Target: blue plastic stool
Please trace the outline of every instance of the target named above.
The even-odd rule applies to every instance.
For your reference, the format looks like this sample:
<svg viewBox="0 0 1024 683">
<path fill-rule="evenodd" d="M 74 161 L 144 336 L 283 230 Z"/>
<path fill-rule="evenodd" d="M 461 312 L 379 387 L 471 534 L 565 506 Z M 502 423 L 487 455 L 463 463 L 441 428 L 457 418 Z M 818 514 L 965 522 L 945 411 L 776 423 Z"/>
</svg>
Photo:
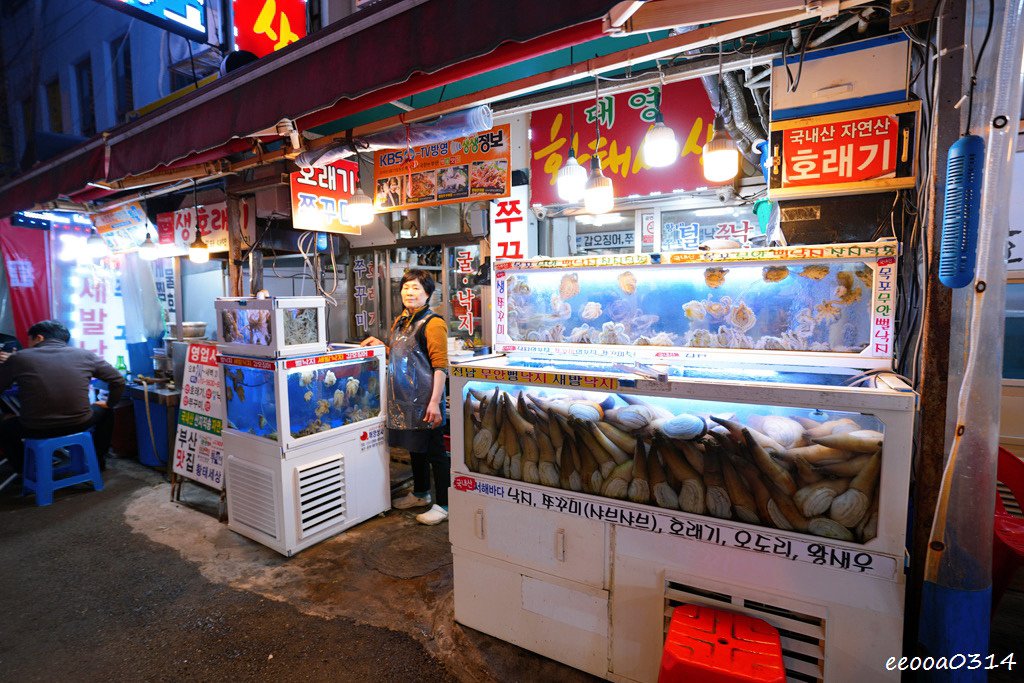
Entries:
<svg viewBox="0 0 1024 683">
<path fill-rule="evenodd" d="M 103 482 L 91 435 L 87 431 L 46 439 L 24 439 L 24 464 L 22 482 L 24 495 L 35 492 L 37 505 L 44 506 L 52 504 L 54 490 L 88 482 L 92 483 L 94 490 L 98 491 L 103 489 Z M 66 450 L 69 456 L 69 463 L 55 469 L 53 456 L 60 449 Z"/>
</svg>

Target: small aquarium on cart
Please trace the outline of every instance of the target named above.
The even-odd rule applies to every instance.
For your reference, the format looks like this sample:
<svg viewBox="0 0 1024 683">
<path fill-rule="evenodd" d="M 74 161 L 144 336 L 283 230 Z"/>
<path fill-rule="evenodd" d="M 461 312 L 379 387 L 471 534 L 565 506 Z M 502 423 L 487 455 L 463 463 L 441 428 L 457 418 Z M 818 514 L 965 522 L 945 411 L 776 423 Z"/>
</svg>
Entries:
<svg viewBox="0 0 1024 683">
<path fill-rule="evenodd" d="M 222 354 L 225 407 L 225 428 L 242 437 L 276 444 L 284 451 L 326 438 L 337 431 L 379 417 L 381 413 L 381 386 L 383 374 L 383 347 L 366 347 L 347 351 L 272 360 Z"/>
<path fill-rule="evenodd" d="M 782 631 L 787 672 L 799 680 L 877 679 L 878 666 L 862 662 L 862 653 L 880 651 L 902 640 L 905 529 L 916 394 L 887 368 L 891 366 L 896 243 L 882 243 L 518 261 L 495 264 L 495 349 L 505 356 L 460 362 L 451 370 L 453 467 L 451 535 L 455 560 L 455 609 L 457 621 L 600 676 L 639 681 L 657 680 L 667 609 L 685 602 L 727 608 L 764 618 Z"/>
<path fill-rule="evenodd" d="M 272 358 L 300 354 L 318 353 L 327 351 L 325 315 L 326 302 L 322 296 L 310 297 L 271 297 L 267 298 L 241 297 L 218 298 L 215 303 L 221 352 Z"/>
</svg>

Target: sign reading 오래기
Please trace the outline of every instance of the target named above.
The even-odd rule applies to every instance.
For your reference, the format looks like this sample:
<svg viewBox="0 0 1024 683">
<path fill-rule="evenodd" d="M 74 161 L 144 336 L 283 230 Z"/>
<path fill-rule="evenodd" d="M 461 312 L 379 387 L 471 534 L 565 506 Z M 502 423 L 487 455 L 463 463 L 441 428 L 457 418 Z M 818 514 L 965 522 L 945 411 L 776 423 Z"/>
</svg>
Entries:
<svg viewBox="0 0 1024 683">
<path fill-rule="evenodd" d="M 508 196 L 510 185 L 510 125 L 504 124 L 479 134 L 434 144 L 402 149 L 376 151 L 374 157 L 375 204 L 378 209 L 400 210 L 471 201 L 496 199 Z"/>
<path fill-rule="evenodd" d="M 222 391 L 216 346 L 208 344 L 189 344 L 181 390 L 181 398 L 172 465 L 173 471 L 177 474 L 219 490 L 224 488 L 224 469 L 222 427 Z"/>
<path fill-rule="evenodd" d="M 771 126 L 771 148 L 773 160 L 769 182 L 769 194 L 772 199 L 878 192 L 914 187 L 916 167 L 916 125 L 920 101 L 897 104 L 819 116 L 774 122 Z"/>
</svg>

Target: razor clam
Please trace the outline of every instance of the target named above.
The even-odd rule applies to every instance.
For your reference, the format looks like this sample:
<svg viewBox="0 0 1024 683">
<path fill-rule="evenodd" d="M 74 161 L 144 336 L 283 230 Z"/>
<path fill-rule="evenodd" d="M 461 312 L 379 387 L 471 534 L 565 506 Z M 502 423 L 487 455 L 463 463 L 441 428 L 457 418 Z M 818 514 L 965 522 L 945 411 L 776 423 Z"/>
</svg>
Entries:
<svg viewBox="0 0 1024 683">
<path fill-rule="evenodd" d="M 656 449 L 652 446 L 647 459 L 648 480 L 652 496 L 656 505 L 668 509 L 679 509 L 679 500 L 678 493 L 667 483 L 665 473 Z"/>
<path fill-rule="evenodd" d="M 642 439 L 637 438 L 633 454 L 633 464 L 632 479 L 629 484 L 627 495 L 630 500 L 634 502 L 644 504 L 650 502 L 650 487 L 648 471 L 646 447 Z"/>
<path fill-rule="evenodd" d="M 755 464 L 770 481 L 788 496 L 796 492 L 796 485 L 791 475 L 783 466 L 778 463 L 756 442 L 745 427 L 742 431 L 750 453 Z"/>
<path fill-rule="evenodd" d="M 850 483 L 849 489 L 835 498 L 830 509 L 830 516 L 833 520 L 846 527 L 856 527 L 866 514 L 879 478 L 881 463 L 881 455 L 880 451 L 870 456 L 870 460 L 853 479 Z"/>
<path fill-rule="evenodd" d="M 704 471 L 704 450 L 701 446 L 693 442 L 687 442 L 674 442 L 674 445 L 678 445 L 682 451 L 689 465 L 699 474 L 703 475 Z"/>
<path fill-rule="evenodd" d="M 631 444 L 635 441 L 634 437 L 608 422 L 602 421 L 594 424 L 610 440 L 614 443 L 621 449 L 627 452 L 633 448 Z"/>
<path fill-rule="evenodd" d="M 770 493 L 762 478 L 758 469 L 753 463 L 740 457 L 734 457 L 730 460 L 747 485 L 753 496 L 756 505 L 755 509 L 759 518 L 763 522 L 767 522 L 769 518 L 768 504 L 770 500 Z"/>
<path fill-rule="evenodd" d="M 578 445 L 585 451 L 589 452 L 598 464 L 602 481 L 617 464 L 614 459 L 595 439 L 591 431 L 591 424 L 576 418 L 569 418 L 569 423 L 573 428 L 578 440 Z"/>
<path fill-rule="evenodd" d="M 558 461 L 555 449 L 548 434 L 543 431 L 538 429 L 536 432 L 538 441 L 538 479 L 539 483 L 549 486 L 558 486 L 559 482 L 558 467 Z M 524 472 L 524 479 L 527 477 Z"/>
<path fill-rule="evenodd" d="M 797 422 L 787 417 L 770 415 L 763 418 L 758 429 L 766 435 L 778 443 L 786 448 L 790 448 L 796 445 L 802 440 L 804 431 L 802 426 Z"/>
<path fill-rule="evenodd" d="M 791 496 L 773 484 L 769 484 L 768 487 L 771 499 L 768 505 L 770 518 L 779 528 L 788 529 L 793 529 L 803 532 L 807 532 L 809 521 L 797 508 Z M 781 524 L 783 518 L 788 526 Z"/>
<path fill-rule="evenodd" d="M 682 511 L 700 514 L 704 514 L 706 509 L 706 493 L 703 481 L 700 477 L 671 446 L 665 444 L 657 438 L 652 446 L 661 456 L 666 466 L 682 484 L 679 495 L 679 506 Z"/>
<path fill-rule="evenodd" d="M 559 476 L 559 481 L 561 488 L 578 492 L 582 490 L 582 481 L 580 471 L 580 466 L 579 457 L 576 452 L 575 442 L 567 438 L 563 445 L 561 456 Z"/>
<path fill-rule="evenodd" d="M 665 409 L 653 406 L 641 399 L 628 394 L 618 394 L 619 398 L 629 405 L 636 406 L 640 406 L 648 408 L 659 418 L 664 417 L 672 417 L 672 413 Z"/>
<path fill-rule="evenodd" d="M 661 417 L 658 413 L 648 406 L 629 405 L 619 408 L 614 408 L 605 412 L 604 420 L 628 432 L 634 432 L 643 429 L 651 422 Z"/>
<path fill-rule="evenodd" d="M 860 455 L 841 462 L 832 462 L 816 465 L 817 470 L 830 474 L 837 477 L 856 477 L 870 461 L 871 456 L 865 455 Z"/>
<path fill-rule="evenodd" d="M 606 452 L 610 454 L 617 464 L 620 464 L 631 459 L 629 454 L 631 450 L 626 450 L 621 448 L 612 440 L 608 438 L 604 432 L 596 425 L 599 423 L 587 422 L 586 425 L 596 442 L 603 447 Z"/>
<path fill-rule="evenodd" d="M 712 415 L 711 414 L 710 419 L 715 422 L 724 427 L 728 430 L 729 434 L 734 441 L 741 444 L 745 442 L 744 434 L 742 434 L 744 427 L 743 425 L 733 420 Z"/>
<path fill-rule="evenodd" d="M 628 494 L 629 485 L 632 481 L 634 464 L 631 460 L 620 464 L 614 468 L 609 476 L 604 482 L 601 489 L 601 494 L 607 497 L 621 499 L 625 499 Z"/>
<path fill-rule="evenodd" d="M 871 430 L 858 430 L 850 432 L 834 434 L 813 439 L 813 443 L 833 448 L 858 453 L 871 454 L 881 449 L 883 444 L 883 433 Z"/>
<path fill-rule="evenodd" d="M 807 531 L 812 534 L 823 537 L 844 541 L 853 541 L 854 537 L 850 530 L 831 519 L 824 517 L 817 517 L 809 521 Z"/>
<path fill-rule="evenodd" d="M 726 489 L 736 517 L 742 521 L 750 523 L 758 523 L 760 520 L 757 513 L 757 506 L 754 498 L 743 479 L 734 466 L 732 456 L 722 455 L 721 460 L 722 472 Z"/>
<path fill-rule="evenodd" d="M 703 481 L 705 486 L 705 496 L 707 512 L 712 516 L 724 519 L 732 518 L 732 502 L 726 488 L 720 457 L 720 452 L 716 449 L 705 449 Z"/>
<path fill-rule="evenodd" d="M 852 453 L 845 451 L 818 444 L 801 447 L 781 451 L 779 455 L 788 460 L 792 460 L 796 458 L 801 458 L 812 464 L 817 464 L 837 462 L 842 462 L 848 460 L 852 457 Z"/>
</svg>

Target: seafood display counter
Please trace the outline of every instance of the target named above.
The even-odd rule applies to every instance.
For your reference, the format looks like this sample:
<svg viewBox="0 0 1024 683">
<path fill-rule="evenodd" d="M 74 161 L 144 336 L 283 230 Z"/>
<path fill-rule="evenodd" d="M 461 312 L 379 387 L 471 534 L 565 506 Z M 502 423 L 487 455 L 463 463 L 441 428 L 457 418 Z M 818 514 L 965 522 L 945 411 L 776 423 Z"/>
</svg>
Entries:
<svg viewBox="0 0 1024 683">
<path fill-rule="evenodd" d="M 327 350 L 325 314 L 326 301 L 323 296 L 308 297 L 271 297 L 262 299 L 251 297 L 223 297 L 215 300 L 220 346 L 223 351 L 244 355 L 264 357 L 275 357 L 322 352 Z"/>
<path fill-rule="evenodd" d="M 384 365 L 384 346 L 351 346 L 320 354 L 273 359 L 222 354 L 220 358 L 224 385 L 225 409 L 223 434 L 226 463 L 229 527 L 288 556 L 390 508 L 389 499 L 389 471 L 381 408 Z"/>
<path fill-rule="evenodd" d="M 905 530 L 916 394 L 893 374 L 877 373 L 865 387 L 863 369 L 889 365 L 876 330 L 889 330 L 890 244 L 870 259 L 849 260 L 848 245 L 837 245 L 836 260 L 804 247 L 812 263 L 795 258 L 757 265 L 750 253 L 661 255 L 661 265 L 637 256 L 609 258 L 589 269 L 567 272 L 567 260 L 516 263 L 504 269 L 505 301 L 495 313 L 499 325 L 505 312 L 505 357 L 465 361 L 451 367 L 453 462 L 450 529 L 454 558 L 456 619 L 461 623 L 600 676 L 616 680 L 655 681 L 670 607 L 685 602 L 717 606 L 763 618 L 780 630 L 787 673 L 792 680 L 879 680 L 880 665 L 865 653 L 897 651 L 902 638 Z M 599 331 L 597 339 L 577 337 L 573 343 L 525 337 L 558 328 L 544 301 L 572 326 L 576 315 L 615 311 L 612 320 L 581 323 Z M 721 280 L 706 281 L 706 259 L 733 259 Z M 782 295 L 762 294 L 791 279 L 794 284 Z M 644 292 L 651 281 L 650 303 L 630 300 Z M 767 336 L 796 348 L 768 348 Z M 807 292 L 834 298 L 817 305 Z M 719 296 L 732 278 L 737 288 Z M 620 259 L 635 259 L 626 271 Z M 508 311 L 511 291 L 519 297 Z"/>
</svg>

